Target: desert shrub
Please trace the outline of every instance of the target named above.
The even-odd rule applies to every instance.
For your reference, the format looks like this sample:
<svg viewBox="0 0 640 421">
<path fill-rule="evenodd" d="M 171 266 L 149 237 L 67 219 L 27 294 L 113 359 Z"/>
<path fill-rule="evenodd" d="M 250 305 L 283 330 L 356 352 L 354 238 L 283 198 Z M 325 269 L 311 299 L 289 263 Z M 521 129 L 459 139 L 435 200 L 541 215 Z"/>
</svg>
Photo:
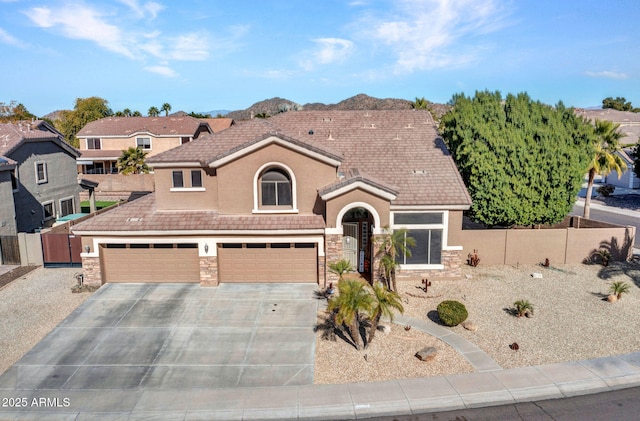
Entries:
<svg viewBox="0 0 640 421">
<path fill-rule="evenodd" d="M 615 190 L 615 186 L 614 186 L 610 184 L 606 184 L 602 186 L 601 186 L 596 189 L 597 192 L 603 196 L 608 197 L 613 194 Z"/>
<path fill-rule="evenodd" d="M 519 300 L 513 303 L 515 308 L 516 316 L 519 317 L 525 316 L 527 312 L 533 313 L 534 307 L 532 303 L 531 303 L 527 300 Z"/>
<path fill-rule="evenodd" d="M 446 300 L 441 302 L 437 307 L 438 315 L 441 320 L 445 325 L 450 326 L 456 326 L 465 321 L 468 317 L 468 313 L 465 306 L 461 303 L 457 301 L 450 300 Z"/>
</svg>

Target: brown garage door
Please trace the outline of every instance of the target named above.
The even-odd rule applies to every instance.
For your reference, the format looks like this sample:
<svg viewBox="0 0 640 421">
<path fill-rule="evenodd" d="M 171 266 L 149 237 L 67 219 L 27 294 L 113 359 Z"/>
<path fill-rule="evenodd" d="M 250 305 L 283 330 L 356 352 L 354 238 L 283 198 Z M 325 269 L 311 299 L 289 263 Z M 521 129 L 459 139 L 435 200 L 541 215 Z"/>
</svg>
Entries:
<svg viewBox="0 0 640 421">
<path fill-rule="evenodd" d="M 274 282 L 317 283 L 317 251 L 315 243 L 306 243 L 284 244 L 277 243 L 263 244 L 221 244 L 218 249 L 219 275 L 221 282 Z"/>
<path fill-rule="evenodd" d="M 200 282 L 199 263 L 197 244 L 107 244 L 101 247 L 101 256 L 106 282 L 118 283 L 125 282 Z"/>
</svg>

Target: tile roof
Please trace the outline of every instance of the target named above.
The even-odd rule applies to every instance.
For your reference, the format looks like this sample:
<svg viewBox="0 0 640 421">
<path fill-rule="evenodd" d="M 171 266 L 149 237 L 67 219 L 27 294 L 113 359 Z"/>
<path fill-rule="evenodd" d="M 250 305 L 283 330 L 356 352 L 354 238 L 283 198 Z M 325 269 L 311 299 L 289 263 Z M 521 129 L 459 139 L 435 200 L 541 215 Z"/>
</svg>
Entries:
<svg viewBox="0 0 640 421">
<path fill-rule="evenodd" d="M 398 205 L 470 205 L 471 199 L 446 146 L 436 131 L 436 126 L 430 114 L 425 110 L 384 110 L 380 111 L 293 111 L 279 114 L 268 119 L 256 119 L 237 124 L 220 133 L 201 136 L 198 141 L 186 144 L 150 158 L 148 163 L 199 162 L 202 166 L 271 135 L 291 140 L 317 151 L 323 151 L 327 156 L 340 157 L 340 171 L 344 173 L 356 169 L 383 184 L 398 190 L 398 196 L 391 204 Z"/>
<path fill-rule="evenodd" d="M 153 231 L 193 231 L 204 232 L 208 231 L 251 230 L 271 231 L 324 229 L 325 225 L 322 215 L 220 215 L 215 211 L 157 211 L 156 206 L 155 194 L 151 193 L 133 201 L 88 219 L 73 226 L 73 232 L 79 234 L 100 231 L 118 232 Z"/>
<path fill-rule="evenodd" d="M 30 124 L 21 124 L 5 123 L 0 125 L 0 155 L 5 157 L 16 149 L 23 142 L 51 141 L 57 144 L 62 148 L 66 150 L 72 155 L 79 156 L 79 151 L 64 142 L 58 134 L 52 132 L 41 126 Z"/>
<path fill-rule="evenodd" d="M 319 195 L 323 197 L 329 193 L 340 189 L 354 183 L 361 182 L 365 183 L 371 186 L 382 190 L 393 195 L 397 195 L 397 189 L 383 182 L 376 180 L 372 177 L 362 173 L 357 169 L 351 169 L 344 176 L 344 178 L 338 180 L 328 185 L 323 187 L 318 190 Z"/>
<path fill-rule="evenodd" d="M 234 119 L 230 118 L 204 118 L 199 120 L 201 120 L 209 124 L 210 127 L 215 134 L 230 127 L 235 124 Z"/>
<path fill-rule="evenodd" d="M 158 136 L 193 136 L 201 125 L 205 125 L 207 123 L 187 115 L 185 116 L 132 117 L 110 117 L 104 118 L 88 123 L 80 130 L 76 136 L 81 138 L 92 137 L 127 136 L 132 136 L 138 133 L 148 133 Z"/>
</svg>

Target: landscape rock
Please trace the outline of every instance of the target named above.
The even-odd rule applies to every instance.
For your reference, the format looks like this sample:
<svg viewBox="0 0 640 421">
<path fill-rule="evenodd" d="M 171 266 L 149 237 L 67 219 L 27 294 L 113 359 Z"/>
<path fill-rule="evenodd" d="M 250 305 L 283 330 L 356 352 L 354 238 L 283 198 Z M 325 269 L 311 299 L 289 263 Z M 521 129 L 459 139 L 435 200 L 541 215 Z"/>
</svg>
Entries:
<svg viewBox="0 0 640 421">
<path fill-rule="evenodd" d="M 380 330 L 384 335 L 388 335 L 391 331 L 391 326 L 389 325 L 383 324 L 379 324 L 378 326 L 378 330 Z"/>
<path fill-rule="evenodd" d="M 609 302 L 613 302 L 617 301 L 617 296 L 613 294 L 607 296 L 607 301 Z"/>
<path fill-rule="evenodd" d="M 422 361 L 427 361 L 425 362 L 431 361 L 436 358 L 437 352 L 436 348 L 432 347 L 426 347 L 416 353 L 415 356 Z"/>
<path fill-rule="evenodd" d="M 525 313 L 525 317 L 530 318 L 534 317 L 534 316 L 533 312 L 529 311 L 526 311 Z"/>
<path fill-rule="evenodd" d="M 473 322 L 468 320 L 464 322 L 463 321 L 462 325 L 465 329 L 472 332 L 476 332 L 478 329 L 477 325 Z"/>
<path fill-rule="evenodd" d="M 533 273 L 530 275 L 534 278 L 539 278 L 537 279 L 543 278 L 543 275 L 540 273 Z"/>
</svg>

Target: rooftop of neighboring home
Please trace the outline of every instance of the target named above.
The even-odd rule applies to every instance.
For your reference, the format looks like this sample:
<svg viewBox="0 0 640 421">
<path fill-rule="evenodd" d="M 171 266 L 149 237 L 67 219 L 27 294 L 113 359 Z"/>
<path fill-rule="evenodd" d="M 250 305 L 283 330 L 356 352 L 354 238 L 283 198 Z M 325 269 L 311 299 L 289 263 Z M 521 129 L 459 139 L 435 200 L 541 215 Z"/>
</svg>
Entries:
<svg viewBox="0 0 640 421">
<path fill-rule="evenodd" d="M 226 129 L 230 127 L 235 124 L 234 119 L 230 118 L 223 117 L 219 118 L 204 118 L 199 120 L 204 121 L 209 124 L 211 130 L 215 133 Z"/>
<path fill-rule="evenodd" d="M 130 137 L 139 134 L 150 134 L 159 137 L 193 136 L 202 126 L 206 126 L 209 132 L 207 123 L 198 119 L 187 115 L 183 116 L 133 117 L 107 117 L 87 123 L 78 133 L 76 137 L 82 138 L 95 137 Z"/>
<path fill-rule="evenodd" d="M 24 142 L 52 141 L 75 156 L 79 156 L 79 152 L 62 140 L 62 135 L 47 123 L 39 120 L 31 122 L 26 122 L 6 123 L 0 124 L 0 157 L 5 158 Z"/>
<path fill-rule="evenodd" d="M 402 110 L 364 111 L 299 111 L 283 113 L 267 119 L 256 119 L 239 123 L 219 133 L 202 135 L 199 140 L 154 156 L 147 161 L 151 164 L 197 162 L 204 166 L 216 167 L 220 163 L 253 150 L 264 140 L 274 135 L 294 146 L 339 162 L 339 178 L 363 177 L 371 183 L 397 193 L 397 198 L 391 202 L 397 205 L 432 205 L 467 206 L 472 202 L 449 152 L 437 132 L 435 124 L 430 114 L 423 110 Z M 313 186 L 322 190 L 331 189 L 331 186 Z"/>
<path fill-rule="evenodd" d="M 583 116 L 590 120 L 605 120 L 620 124 L 619 130 L 626 135 L 621 139 L 621 143 L 624 145 L 637 143 L 640 137 L 640 113 L 636 113 L 628 111 L 620 111 L 612 109 L 576 109 L 576 114 Z"/>
</svg>

